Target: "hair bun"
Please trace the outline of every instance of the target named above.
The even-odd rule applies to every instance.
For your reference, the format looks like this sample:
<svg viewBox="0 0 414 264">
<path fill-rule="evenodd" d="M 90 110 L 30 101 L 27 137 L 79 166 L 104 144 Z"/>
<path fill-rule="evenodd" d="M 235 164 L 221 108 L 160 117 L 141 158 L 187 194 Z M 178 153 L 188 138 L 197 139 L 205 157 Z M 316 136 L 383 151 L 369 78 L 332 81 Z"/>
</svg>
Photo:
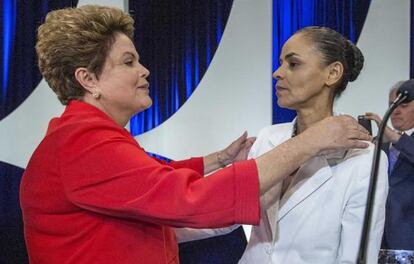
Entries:
<svg viewBox="0 0 414 264">
<path fill-rule="evenodd" d="M 347 39 L 348 45 L 348 49 L 346 53 L 346 61 L 348 62 L 349 72 L 348 80 L 352 82 L 352 81 L 356 80 L 359 75 L 362 68 L 363 68 L 364 62 L 364 57 L 360 49 L 350 41 L 348 40 Z"/>
</svg>

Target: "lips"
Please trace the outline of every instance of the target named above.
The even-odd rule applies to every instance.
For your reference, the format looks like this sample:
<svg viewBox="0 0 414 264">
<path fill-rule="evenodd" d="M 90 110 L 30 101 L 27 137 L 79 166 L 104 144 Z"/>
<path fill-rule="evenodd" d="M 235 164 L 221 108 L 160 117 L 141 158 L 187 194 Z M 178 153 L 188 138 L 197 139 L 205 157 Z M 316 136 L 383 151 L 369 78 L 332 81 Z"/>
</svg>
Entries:
<svg viewBox="0 0 414 264">
<path fill-rule="evenodd" d="M 149 89 L 149 83 L 145 83 L 145 84 L 138 86 L 139 89 Z"/>
<path fill-rule="evenodd" d="M 288 91 L 288 89 L 284 87 L 280 86 L 276 86 L 276 92 Z"/>
</svg>

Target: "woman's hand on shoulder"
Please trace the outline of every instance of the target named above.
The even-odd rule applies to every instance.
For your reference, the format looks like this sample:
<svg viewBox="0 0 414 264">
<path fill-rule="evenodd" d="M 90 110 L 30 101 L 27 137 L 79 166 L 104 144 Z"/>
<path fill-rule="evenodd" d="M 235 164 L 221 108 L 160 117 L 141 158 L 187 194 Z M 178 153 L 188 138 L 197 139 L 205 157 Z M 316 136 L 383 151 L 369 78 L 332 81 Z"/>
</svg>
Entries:
<svg viewBox="0 0 414 264">
<path fill-rule="evenodd" d="M 303 132 L 301 136 L 307 136 L 306 141 L 313 145 L 319 153 L 352 148 L 365 148 L 370 145 L 366 141 L 371 141 L 372 139 L 367 130 L 357 123 L 359 122 L 349 115 L 338 116 L 328 117 L 320 121 Z"/>
</svg>

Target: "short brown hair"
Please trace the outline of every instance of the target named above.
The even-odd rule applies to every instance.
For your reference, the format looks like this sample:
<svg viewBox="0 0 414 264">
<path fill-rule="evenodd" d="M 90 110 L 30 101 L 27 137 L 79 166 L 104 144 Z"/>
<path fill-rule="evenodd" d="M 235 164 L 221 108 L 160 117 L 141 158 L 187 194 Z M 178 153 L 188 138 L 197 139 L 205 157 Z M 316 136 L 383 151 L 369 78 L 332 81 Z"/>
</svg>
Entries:
<svg viewBox="0 0 414 264">
<path fill-rule="evenodd" d="M 65 105 L 72 99 L 78 99 L 84 96 L 85 91 L 75 78 L 75 70 L 80 67 L 85 67 L 99 77 L 102 71 L 103 65 L 115 38 L 115 34 L 119 32 L 126 35 L 133 41 L 134 23 L 133 18 L 128 14 L 117 8 L 99 6 L 95 5 L 86 5 L 78 8 L 68 8 L 52 11 L 46 17 L 45 21 L 38 29 L 36 49 L 40 71 L 47 82 L 52 89 L 57 95 L 61 103 Z"/>
</svg>

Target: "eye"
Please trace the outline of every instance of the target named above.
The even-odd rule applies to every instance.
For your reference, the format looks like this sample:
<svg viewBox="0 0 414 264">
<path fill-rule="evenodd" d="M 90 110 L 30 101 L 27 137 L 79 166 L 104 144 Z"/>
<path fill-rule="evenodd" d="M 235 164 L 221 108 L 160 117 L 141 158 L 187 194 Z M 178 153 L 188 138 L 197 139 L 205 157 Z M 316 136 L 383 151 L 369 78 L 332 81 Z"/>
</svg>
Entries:
<svg viewBox="0 0 414 264">
<path fill-rule="evenodd" d="M 123 63 L 129 66 L 132 66 L 134 62 L 133 60 L 127 60 Z"/>
<path fill-rule="evenodd" d="M 288 66 L 289 64 L 289 68 L 293 69 L 297 67 L 299 64 L 298 62 L 292 61 L 290 62 L 289 62 Z"/>
</svg>

